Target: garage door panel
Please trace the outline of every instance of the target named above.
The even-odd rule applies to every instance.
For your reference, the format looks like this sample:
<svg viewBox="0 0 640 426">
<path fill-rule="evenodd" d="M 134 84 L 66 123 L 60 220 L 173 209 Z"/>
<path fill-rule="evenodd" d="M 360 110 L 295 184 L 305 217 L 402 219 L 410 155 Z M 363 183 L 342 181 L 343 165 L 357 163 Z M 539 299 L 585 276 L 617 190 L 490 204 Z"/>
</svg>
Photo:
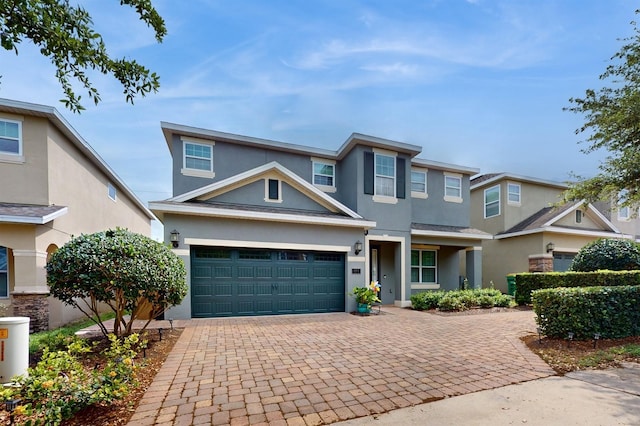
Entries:
<svg viewBox="0 0 640 426">
<path fill-rule="evenodd" d="M 328 312 L 344 312 L 345 285 L 344 280 L 344 255 L 339 253 L 330 253 L 212 248 L 204 248 L 205 252 L 198 256 L 200 248 L 194 248 L 192 256 L 192 316 L 201 317 Z"/>
</svg>

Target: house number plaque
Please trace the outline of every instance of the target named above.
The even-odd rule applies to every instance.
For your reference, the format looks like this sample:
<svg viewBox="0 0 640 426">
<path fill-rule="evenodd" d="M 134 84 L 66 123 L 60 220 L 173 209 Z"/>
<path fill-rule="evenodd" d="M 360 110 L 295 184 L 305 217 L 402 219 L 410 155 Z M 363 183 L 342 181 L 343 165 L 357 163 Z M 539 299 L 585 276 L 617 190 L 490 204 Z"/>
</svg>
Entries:
<svg viewBox="0 0 640 426">
<path fill-rule="evenodd" d="M 4 328 L 0 328 L 0 339 L 7 339 L 8 337 L 8 329 Z"/>
</svg>

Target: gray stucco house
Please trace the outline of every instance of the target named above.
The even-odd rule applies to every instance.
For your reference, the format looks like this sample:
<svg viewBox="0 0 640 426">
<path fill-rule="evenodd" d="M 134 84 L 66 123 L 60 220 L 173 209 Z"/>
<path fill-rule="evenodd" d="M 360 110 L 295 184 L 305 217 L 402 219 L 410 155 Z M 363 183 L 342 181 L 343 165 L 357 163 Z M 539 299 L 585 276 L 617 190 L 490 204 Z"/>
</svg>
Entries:
<svg viewBox="0 0 640 426">
<path fill-rule="evenodd" d="M 409 306 L 411 294 L 428 289 L 457 289 L 465 276 L 473 286 L 481 287 L 481 241 L 492 236 L 470 227 L 470 176 L 478 173 L 477 169 L 418 158 L 420 146 L 353 133 L 337 151 L 242 136 L 163 122 L 161 127 L 173 160 L 173 197 L 163 201 L 151 202 L 150 208 L 164 224 L 166 241 L 172 241 L 176 252 L 186 263 L 190 292 L 181 305 L 171 309 L 166 315 L 179 318 L 274 314 L 341 312 L 355 310 L 355 300 L 348 295 L 354 287 L 367 285 L 372 279 L 380 281 L 382 303 Z"/>
</svg>

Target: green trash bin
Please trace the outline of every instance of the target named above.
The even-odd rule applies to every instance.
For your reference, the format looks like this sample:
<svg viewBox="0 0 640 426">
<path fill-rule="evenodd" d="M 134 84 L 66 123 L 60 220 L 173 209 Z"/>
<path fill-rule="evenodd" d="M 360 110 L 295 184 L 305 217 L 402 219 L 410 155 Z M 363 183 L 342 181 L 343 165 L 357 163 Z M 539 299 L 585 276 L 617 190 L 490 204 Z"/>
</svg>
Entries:
<svg viewBox="0 0 640 426">
<path fill-rule="evenodd" d="M 507 280 L 507 291 L 508 295 L 515 296 L 516 288 L 516 275 L 514 274 L 509 274 L 506 276 Z"/>
</svg>

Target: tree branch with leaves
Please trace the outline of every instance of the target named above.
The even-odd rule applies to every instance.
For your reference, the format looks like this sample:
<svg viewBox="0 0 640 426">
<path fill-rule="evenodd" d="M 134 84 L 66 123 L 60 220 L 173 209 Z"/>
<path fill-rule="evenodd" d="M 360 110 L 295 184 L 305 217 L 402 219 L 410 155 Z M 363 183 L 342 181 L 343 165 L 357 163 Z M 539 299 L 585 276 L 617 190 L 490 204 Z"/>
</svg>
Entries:
<svg viewBox="0 0 640 426">
<path fill-rule="evenodd" d="M 126 101 L 132 103 L 137 95 L 144 96 L 158 90 L 160 84 L 158 75 L 133 60 L 113 58 L 109 54 L 101 35 L 94 30 L 92 18 L 88 12 L 80 6 L 72 6 L 68 0 L 0 0 L 0 44 L 4 49 L 18 53 L 18 45 L 25 40 L 29 40 L 40 49 L 40 53 L 49 58 L 56 69 L 56 76 L 65 95 L 61 102 L 74 113 L 85 109 L 81 102 L 82 96 L 75 93 L 73 85 L 77 81 L 87 92 L 90 99 L 97 105 L 101 99 L 100 94 L 91 82 L 87 74 L 87 70 L 96 70 L 103 74 L 110 74 L 121 83 Z M 164 21 L 153 6 L 150 0 L 120 0 L 120 4 L 132 7 L 144 23 L 154 31 L 156 39 L 160 44 L 167 32 Z"/>
</svg>

